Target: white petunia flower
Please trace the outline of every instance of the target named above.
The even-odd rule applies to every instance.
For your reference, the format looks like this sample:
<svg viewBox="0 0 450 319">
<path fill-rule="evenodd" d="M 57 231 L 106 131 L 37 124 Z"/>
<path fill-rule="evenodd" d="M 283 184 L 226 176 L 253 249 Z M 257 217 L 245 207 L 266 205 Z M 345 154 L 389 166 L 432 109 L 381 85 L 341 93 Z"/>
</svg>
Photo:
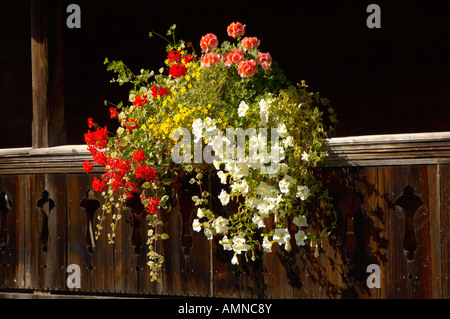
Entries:
<svg viewBox="0 0 450 319">
<path fill-rule="evenodd" d="M 195 144 L 196 143 L 200 140 L 202 136 L 203 124 L 202 120 L 199 118 L 197 119 L 195 119 L 192 124 L 192 130 L 195 137 L 194 140 Z"/>
<path fill-rule="evenodd" d="M 219 161 L 218 161 L 215 159 L 213 159 L 213 164 L 216 169 L 216 170 L 220 170 L 220 165 L 223 163 Z"/>
<path fill-rule="evenodd" d="M 301 246 L 305 245 L 305 241 L 307 238 L 303 230 L 300 230 L 295 234 L 295 238 L 297 246 Z"/>
<path fill-rule="evenodd" d="M 217 233 L 221 233 L 225 232 L 229 229 L 228 224 L 228 220 L 224 218 L 221 216 L 218 217 L 218 218 L 213 221 L 212 226 L 216 231 Z"/>
<path fill-rule="evenodd" d="M 287 228 L 277 228 L 274 233 L 273 238 L 273 240 L 280 244 L 280 245 L 285 244 L 290 240 L 290 236 L 291 237 Z"/>
<path fill-rule="evenodd" d="M 203 125 L 206 131 L 211 132 L 215 130 L 216 128 L 216 126 L 217 120 L 207 117 L 204 121 Z"/>
<path fill-rule="evenodd" d="M 198 208 L 197 213 L 197 217 L 200 219 L 204 217 L 205 216 L 202 208 Z"/>
<path fill-rule="evenodd" d="M 237 236 L 233 238 L 233 243 L 232 247 L 234 251 L 238 254 L 241 254 L 244 250 L 244 252 L 248 250 L 249 246 L 246 242 L 245 238 L 241 237 L 242 235 L 241 236 Z"/>
<path fill-rule="evenodd" d="M 218 171 L 217 174 L 220 179 L 221 183 L 223 184 L 227 184 L 227 179 L 228 173 L 224 173 L 223 171 Z"/>
<path fill-rule="evenodd" d="M 310 154 L 309 154 L 304 151 L 303 151 L 301 156 L 302 160 L 307 161 L 309 161 Z"/>
<path fill-rule="evenodd" d="M 292 147 L 294 146 L 293 141 L 293 137 L 291 136 L 287 136 L 283 141 L 284 147 L 287 148 Z"/>
<path fill-rule="evenodd" d="M 295 216 L 293 219 L 293 223 L 298 227 L 307 227 L 308 225 L 307 220 L 305 216 Z"/>
<path fill-rule="evenodd" d="M 264 228 L 265 226 L 264 222 L 260 215 L 256 214 L 254 214 L 252 220 L 253 223 L 257 225 L 258 228 Z"/>
<path fill-rule="evenodd" d="M 264 236 L 263 241 L 262 248 L 263 246 L 264 252 L 269 253 L 272 251 L 272 243 L 269 241 L 268 236 Z"/>
<path fill-rule="evenodd" d="M 287 129 L 285 124 L 283 123 L 279 123 L 277 128 L 278 134 L 281 136 L 285 136 L 283 135 L 287 134 Z"/>
<path fill-rule="evenodd" d="M 232 245 L 231 247 L 230 241 L 226 235 L 222 238 L 223 239 L 219 241 L 219 245 L 220 244 L 222 245 L 224 250 L 232 250 Z"/>
<path fill-rule="evenodd" d="M 225 206 L 229 203 L 230 199 L 229 195 L 226 191 L 222 189 L 220 195 L 218 197 L 220 200 L 223 206 Z"/>
<path fill-rule="evenodd" d="M 289 187 L 293 180 L 291 176 L 287 175 L 283 178 L 283 179 L 279 181 L 279 187 L 281 192 L 284 193 L 288 194 L 289 192 Z"/>
<path fill-rule="evenodd" d="M 238 116 L 240 117 L 244 117 L 246 113 L 249 108 L 249 106 L 244 102 L 246 101 L 241 101 L 239 105 L 238 112 Z"/>
<path fill-rule="evenodd" d="M 200 232 L 202 227 L 201 226 L 201 225 L 199 221 L 199 219 L 194 219 L 192 225 L 193 230 L 197 232 Z"/>
<path fill-rule="evenodd" d="M 302 200 L 306 200 L 310 195 L 310 189 L 306 186 L 298 186 L 297 189 L 296 197 L 300 198 Z"/>
<path fill-rule="evenodd" d="M 205 228 L 204 231 L 204 233 L 208 240 L 212 240 L 213 239 L 213 235 L 212 231 L 208 228 Z"/>
</svg>

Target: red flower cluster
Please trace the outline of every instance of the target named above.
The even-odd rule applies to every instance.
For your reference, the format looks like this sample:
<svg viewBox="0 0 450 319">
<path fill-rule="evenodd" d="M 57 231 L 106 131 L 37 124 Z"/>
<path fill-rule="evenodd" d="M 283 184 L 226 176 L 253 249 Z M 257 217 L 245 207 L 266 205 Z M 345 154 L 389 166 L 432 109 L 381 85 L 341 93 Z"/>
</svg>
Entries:
<svg viewBox="0 0 450 319">
<path fill-rule="evenodd" d="M 149 102 L 147 99 L 147 95 L 135 95 L 134 102 L 132 104 L 135 106 L 143 106 Z"/>
<path fill-rule="evenodd" d="M 242 39 L 242 45 L 244 50 L 247 51 L 254 48 L 258 48 L 260 44 L 260 40 L 259 40 L 255 37 L 244 37 L 246 38 Z"/>
<path fill-rule="evenodd" d="M 131 156 L 134 162 L 138 164 L 142 163 L 141 162 L 146 160 L 145 154 L 143 150 L 142 149 L 138 149 L 138 150 L 134 152 Z"/>
<path fill-rule="evenodd" d="M 227 32 L 230 37 L 237 38 L 240 42 L 242 50 L 237 48 L 229 52 L 223 54 L 221 58 L 225 65 L 230 66 L 234 64 L 238 64 L 238 74 L 242 77 L 253 77 L 258 71 L 258 65 L 265 71 L 271 70 L 272 59 L 270 54 L 258 52 L 258 55 L 256 59 L 245 60 L 245 52 L 253 49 L 257 49 L 262 41 L 255 37 L 246 37 L 241 40 L 239 39 L 245 32 L 245 25 L 238 22 L 232 22 L 227 28 Z M 214 34 L 210 33 L 202 37 L 200 44 L 201 47 L 204 52 L 208 52 L 218 46 L 218 39 Z M 217 62 L 216 54 L 212 53 L 206 53 L 201 58 L 201 65 L 207 67 L 214 66 Z"/>
<path fill-rule="evenodd" d="M 108 135 L 108 131 L 106 126 L 103 128 L 97 128 L 96 131 L 92 132 L 90 130 L 86 133 L 84 135 L 85 142 L 87 143 L 88 149 L 90 151 L 93 149 L 103 149 L 107 147 Z"/>
<path fill-rule="evenodd" d="M 157 213 L 157 209 L 160 202 L 160 199 L 159 199 L 150 197 L 146 199 L 150 202 L 149 203 L 145 205 L 149 214 L 155 215 Z"/>
<path fill-rule="evenodd" d="M 240 61 L 238 68 L 238 74 L 242 77 L 252 77 L 257 71 L 257 65 L 255 61 L 256 60 L 245 60 L 241 62 Z"/>
<path fill-rule="evenodd" d="M 242 25 L 241 23 L 237 22 L 232 22 L 227 28 L 227 32 L 229 36 L 235 38 L 238 36 L 242 36 L 245 32 L 245 26 L 247 25 Z"/>
<path fill-rule="evenodd" d="M 101 192 L 105 191 L 105 186 L 104 182 L 95 177 L 93 179 L 92 186 L 93 190 L 97 192 Z"/>
<path fill-rule="evenodd" d="M 88 159 L 87 158 L 83 164 L 83 168 L 86 173 L 88 173 L 92 171 L 93 169 L 93 164 L 91 161 L 90 163 Z"/>
<path fill-rule="evenodd" d="M 187 67 L 184 65 L 195 59 L 190 53 L 186 55 L 182 55 L 182 51 L 180 50 L 172 50 L 168 52 L 167 60 L 168 58 L 169 64 L 174 63 L 170 66 L 169 70 L 169 74 L 176 78 L 183 76 L 185 76 L 187 72 Z M 156 97 L 155 95 L 154 93 L 154 97 Z"/>
<path fill-rule="evenodd" d="M 124 160 L 120 158 L 108 158 L 107 165 L 109 168 L 106 173 L 107 180 L 112 180 L 111 184 L 110 184 L 114 191 L 120 188 L 124 188 L 124 178 L 127 173 L 131 169 L 130 160 Z"/>
<path fill-rule="evenodd" d="M 218 54 L 212 53 L 207 53 L 209 54 L 205 54 L 201 59 L 201 65 L 204 66 L 213 66 L 220 61 L 220 57 Z"/>
<path fill-rule="evenodd" d="M 154 84 L 152 88 L 150 89 L 152 93 L 152 95 L 155 99 L 158 96 L 163 96 L 168 94 L 171 92 L 165 87 L 161 87 Z"/>
<path fill-rule="evenodd" d="M 168 59 L 170 63 L 176 63 L 180 62 L 181 58 L 181 52 L 178 50 L 172 50 L 168 52 L 167 59 Z"/>
<path fill-rule="evenodd" d="M 135 173 L 136 178 L 142 178 L 146 180 L 146 181 L 150 181 L 153 182 L 157 180 L 157 175 L 155 170 L 151 167 L 147 165 L 143 164 L 136 166 L 134 173 Z"/>
<path fill-rule="evenodd" d="M 229 66 L 233 63 L 239 63 L 244 60 L 244 54 L 241 50 L 237 49 L 234 49 L 233 51 L 226 53 L 223 55 L 222 60 L 224 61 L 225 65 Z"/>
<path fill-rule="evenodd" d="M 218 41 L 217 36 L 211 33 L 210 33 L 208 34 L 207 34 L 201 38 L 200 45 L 203 51 L 208 52 L 212 49 L 218 46 Z"/>
<path fill-rule="evenodd" d="M 109 109 L 110 113 L 110 117 L 111 119 L 119 117 L 118 116 L 117 108 L 111 107 Z"/>
<path fill-rule="evenodd" d="M 183 76 L 185 76 L 187 72 L 187 67 L 180 63 L 179 63 L 172 65 L 169 70 L 169 74 L 176 78 Z"/>
</svg>

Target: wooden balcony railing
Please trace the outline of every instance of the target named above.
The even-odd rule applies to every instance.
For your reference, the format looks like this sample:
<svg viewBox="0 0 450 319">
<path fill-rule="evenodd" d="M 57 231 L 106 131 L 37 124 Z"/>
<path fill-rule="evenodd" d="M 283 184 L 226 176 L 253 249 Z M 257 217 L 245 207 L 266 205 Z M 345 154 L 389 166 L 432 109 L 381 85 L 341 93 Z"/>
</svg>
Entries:
<svg viewBox="0 0 450 319">
<path fill-rule="evenodd" d="M 166 257 L 161 283 L 151 283 L 148 277 L 146 240 L 147 226 L 140 207 L 131 201 L 118 230 L 115 245 L 108 244 L 104 235 L 94 242 L 91 235 L 102 200 L 101 195 L 89 192 L 90 179 L 102 170 L 96 167 L 93 175 L 83 173 L 82 162 L 91 155 L 80 145 L 43 148 L 0 149 L 0 289 L 3 293 L 45 291 L 55 294 L 105 294 L 162 295 L 259 298 L 450 298 L 449 270 L 450 244 L 450 133 L 408 134 L 333 138 L 327 144 L 330 155 L 316 172 L 331 193 L 339 212 L 337 228 L 323 244 L 319 257 L 315 258 L 308 247 L 295 248 L 288 253 L 278 247 L 272 254 L 261 255 L 254 263 L 236 266 L 230 265 L 231 256 L 215 241 L 208 241 L 205 236 L 191 230 L 193 205 L 187 192 L 182 198 L 182 210 L 164 215 L 170 239 L 159 243 L 158 248 Z M 68 265 L 78 265 L 80 269 L 80 288 L 67 286 Z"/>
</svg>

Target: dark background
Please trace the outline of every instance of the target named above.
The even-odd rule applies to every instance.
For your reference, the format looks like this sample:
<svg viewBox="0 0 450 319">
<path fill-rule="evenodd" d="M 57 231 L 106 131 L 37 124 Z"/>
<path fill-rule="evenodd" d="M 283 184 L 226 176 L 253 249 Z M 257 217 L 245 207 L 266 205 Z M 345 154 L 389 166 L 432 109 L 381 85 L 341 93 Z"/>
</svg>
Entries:
<svg viewBox="0 0 450 319">
<path fill-rule="evenodd" d="M 246 35 L 258 37 L 261 41 L 260 50 L 269 52 L 285 71 L 289 79 L 294 82 L 306 81 L 310 89 L 328 98 L 338 114 L 339 122 L 337 129 L 337 136 L 442 131 L 450 131 L 450 1 L 363 1 L 351 0 L 203 1 L 95 1 L 63 1 L 64 10 L 71 2 L 81 7 L 81 29 L 68 29 L 65 24 L 60 27 L 64 29 L 64 94 L 68 144 L 84 144 L 83 134 L 87 129 L 87 118 L 92 117 L 101 125 L 115 125 L 109 119 L 108 108 L 102 103 L 106 99 L 115 102 L 126 100 L 129 87 L 120 87 L 108 81 L 114 76 L 102 65 L 105 58 L 122 60 L 137 74 L 141 68 L 158 70 L 163 64 L 166 43 L 157 37 L 148 38 L 149 30 L 164 34 L 170 25 L 177 23 L 177 37 L 193 43 L 200 54 L 199 42 L 202 35 L 211 32 L 217 35 L 220 41 L 229 40 L 225 29 L 231 22 L 238 21 L 247 25 Z M 29 0 L 10 1 L 0 0 L 0 147 L 19 147 L 31 145 L 32 104 L 31 99 L 30 13 Z M 367 7 L 371 2 L 381 6 L 381 29 L 369 29 L 366 25 Z"/>
</svg>

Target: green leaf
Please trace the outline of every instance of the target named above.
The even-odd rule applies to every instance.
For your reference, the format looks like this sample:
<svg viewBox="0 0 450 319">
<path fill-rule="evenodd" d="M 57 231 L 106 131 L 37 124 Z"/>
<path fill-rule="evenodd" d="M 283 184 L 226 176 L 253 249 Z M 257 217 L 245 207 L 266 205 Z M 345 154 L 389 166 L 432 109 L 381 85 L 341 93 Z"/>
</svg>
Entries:
<svg viewBox="0 0 450 319">
<path fill-rule="evenodd" d="M 165 233 L 161 233 L 163 234 L 160 234 L 160 238 L 164 240 L 169 238 L 169 235 Z"/>
<path fill-rule="evenodd" d="M 144 182 L 142 185 L 142 187 L 147 189 L 151 187 L 151 186 L 150 182 L 146 181 L 148 182 Z"/>
</svg>

